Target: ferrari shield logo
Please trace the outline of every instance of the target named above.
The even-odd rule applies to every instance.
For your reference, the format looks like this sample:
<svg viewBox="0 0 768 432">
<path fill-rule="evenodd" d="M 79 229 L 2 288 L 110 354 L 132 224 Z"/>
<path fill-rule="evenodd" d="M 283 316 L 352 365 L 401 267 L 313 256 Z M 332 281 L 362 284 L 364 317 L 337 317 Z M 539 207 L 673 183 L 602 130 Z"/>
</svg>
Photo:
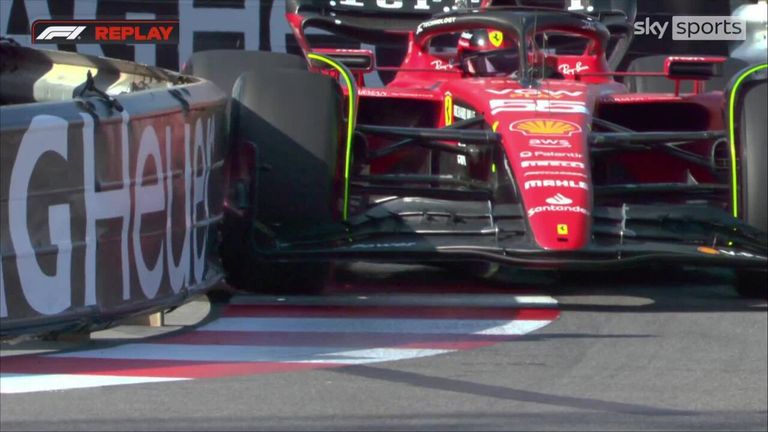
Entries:
<svg viewBox="0 0 768 432">
<path fill-rule="evenodd" d="M 568 225 L 566 224 L 558 224 L 557 227 L 557 234 L 560 235 L 568 235 Z"/>
<path fill-rule="evenodd" d="M 489 40 L 491 44 L 495 47 L 499 47 L 503 42 L 503 33 L 499 31 L 492 31 L 490 32 L 489 33 Z"/>
</svg>

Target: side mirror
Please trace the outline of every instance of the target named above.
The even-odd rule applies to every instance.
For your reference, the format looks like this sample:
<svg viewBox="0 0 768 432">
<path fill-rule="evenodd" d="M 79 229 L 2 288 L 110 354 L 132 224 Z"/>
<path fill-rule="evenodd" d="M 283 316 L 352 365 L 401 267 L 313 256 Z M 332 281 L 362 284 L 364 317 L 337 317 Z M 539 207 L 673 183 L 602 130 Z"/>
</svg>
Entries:
<svg viewBox="0 0 768 432">
<path fill-rule="evenodd" d="M 682 57 L 676 56 L 674 57 L 669 57 L 665 60 L 664 73 L 667 78 L 675 80 L 692 80 L 701 81 L 708 80 L 713 77 L 719 77 L 723 75 L 723 67 L 726 57 Z"/>
<path fill-rule="evenodd" d="M 371 72 L 375 66 L 375 55 L 371 50 L 355 49 L 313 49 L 313 51 L 330 57 L 339 62 L 348 68 L 354 73 L 362 72 L 363 73 Z"/>
</svg>

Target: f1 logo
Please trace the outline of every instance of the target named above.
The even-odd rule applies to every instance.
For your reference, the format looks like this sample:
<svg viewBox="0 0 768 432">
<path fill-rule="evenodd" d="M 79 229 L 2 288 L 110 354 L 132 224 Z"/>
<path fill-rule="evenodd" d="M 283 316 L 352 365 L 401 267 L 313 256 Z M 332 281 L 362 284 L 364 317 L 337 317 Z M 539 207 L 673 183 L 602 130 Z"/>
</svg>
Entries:
<svg viewBox="0 0 768 432">
<path fill-rule="evenodd" d="M 86 26 L 52 26 L 45 29 L 41 34 L 36 37 L 36 40 L 51 40 L 55 38 L 64 38 L 68 40 L 73 40 L 77 38 L 86 28 Z"/>
</svg>

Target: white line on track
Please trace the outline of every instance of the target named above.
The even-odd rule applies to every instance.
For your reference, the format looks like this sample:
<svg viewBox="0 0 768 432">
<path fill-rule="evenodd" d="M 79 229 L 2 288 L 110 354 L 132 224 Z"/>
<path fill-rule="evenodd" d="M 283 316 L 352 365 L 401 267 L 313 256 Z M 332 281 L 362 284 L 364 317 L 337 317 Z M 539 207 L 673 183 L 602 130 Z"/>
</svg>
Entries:
<svg viewBox="0 0 768 432">
<path fill-rule="evenodd" d="M 127 376 L 90 375 L 68 374 L 32 374 L 0 374 L 0 393 L 4 394 L 73 389 L 99 387 L 103 386 L 133 384 L 188 380 L 188 378 L 154 377 Z"/>
<path fill-rule="evenodd" d="M 549 324 L 552 320 L 463 320 L 441 319 L 409 319 L 395 318 L 391 319 L 371 318 L 222 318 L 198 328 L 198 331 L 238 331 L 261 332 L 305 332 L 309 333 L 324 332 L 349 333 L 396 333 L 419 334 L 476 334 L 499 335 L 518 335 L 527 333 Z"/>
<path fill-rule="evenodd" d="M 445 306 L 468 307 L 486 307 L 501 308 L 534 306 L 539 308 L 546 307 L 557 307 L 557 301 L 550 296 L 532 295 L 486 294 L 399 294 L 393 295 L 374 294 L 370 295 L 342 295 L 316 296 L 297 296 L 285 297 L 258 295 L 239 295 L 232 298 L 229 304 L 238 305 L 261 305 L 278 304 L 301 305 L 345 306 L 411 306 L 434 307 Z"/>
<path fill-rule="evenodd" d="M 280 362 L 358 364 L 421 357 L 446 353 L 454 350 L 432 349 L 386 348 L 354 349 L 339 347 L 314 347 L 310 346 L 296 347 L 272 346 L 216 345 L 158 344 L 147 343 L 145 344 L 128 344 L 107 348 L 49 355 L 53 357 L 95 359 L 159 360 L 219 362 Z"/>
</svg>

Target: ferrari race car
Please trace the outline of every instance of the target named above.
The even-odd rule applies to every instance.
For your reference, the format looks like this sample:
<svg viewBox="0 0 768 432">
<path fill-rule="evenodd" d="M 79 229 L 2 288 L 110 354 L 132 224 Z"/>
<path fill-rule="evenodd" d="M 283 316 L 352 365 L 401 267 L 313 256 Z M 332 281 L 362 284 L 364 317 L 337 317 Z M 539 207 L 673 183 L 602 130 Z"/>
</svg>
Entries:
<svg viewBox="0 0 768 432">
<path fill-rule="evenodd" d="M 382 261 L 432 264 L 489 278 L 500 268 L 552 270 L 572 277 L 570 270 L 605 271 L 628 268 L 715 267 L 734 270 L 736 287 L 743 296 L 767 295 L 766 63 L 734 67 L 734 60 L 700 55 L 666 57 L 656 69 L 625 67 L 635 20 L 631 0 L 586 2 L 593 6 L 630 5 L 624 9 L 583 8 L 583 12 L 509 6 L 510 1 L 289 0 L 286 4 L 298 55 L 233 50 L 196 52 L 187 62 L 183 74 L 115 59 L 25 47 L 0 36 L 0 338 L 13 334 L 100 328 L 124 317 L 171 308 L 216 286 L 223 278 L 240 289 L 279 292 L 318 291 L 336 261 Z M 322 41 L 356 40 L 353 50 L 323 45 Z M 764 37 L 743 52 L 765 54 Z"/>
<path fill-rule="evenodd" d="M 232 145 L 226 168 L 229 181 L 221 253 L 231 284 L 246 289 L 313 289 L 320 286 L 332 260 L 353 260 L 431 263 L 447 263 L 487 274 L 499 266 L 520 268 L 600 270 L 663 264 L 732 268 L 735 272 L 735 285 L 740 294 L 765 296 L 768 259 L 766 181 L 766 64 L 742 70 L 725 91 L 705 91 L 706 81 L 720 73 L 724 57 L 677 56 L 667 58 L 662 71 L 633 74 L 663 77 L 676 83 L 674 93 L 632 93 L 615 78 L 632 74 L 613 70 L 631 32 L 631 18 L 621 14 L 587 15 L 563 10 L 490 5 L 489 1 L 457 8 L 454 1 L 416 1 L 405 11 L 402 2 L 288 0 L 286 15 L 304 57 L 261 52 L 209 51 L 194 54 L 184 71 L 213 81 L 231 95 L 229 133 Z M 379 67 L 371 50 L 318 47 L 308 28 L 326 30 L 370 44 L 403 44 L 408 49 L 400 67 Z M 369 87 L 365 84 L 375 72 L 388 77 L 384 86 Z M 680 82 L 693 81 L 693 93 L 681 93 Z"/>
</svg>

